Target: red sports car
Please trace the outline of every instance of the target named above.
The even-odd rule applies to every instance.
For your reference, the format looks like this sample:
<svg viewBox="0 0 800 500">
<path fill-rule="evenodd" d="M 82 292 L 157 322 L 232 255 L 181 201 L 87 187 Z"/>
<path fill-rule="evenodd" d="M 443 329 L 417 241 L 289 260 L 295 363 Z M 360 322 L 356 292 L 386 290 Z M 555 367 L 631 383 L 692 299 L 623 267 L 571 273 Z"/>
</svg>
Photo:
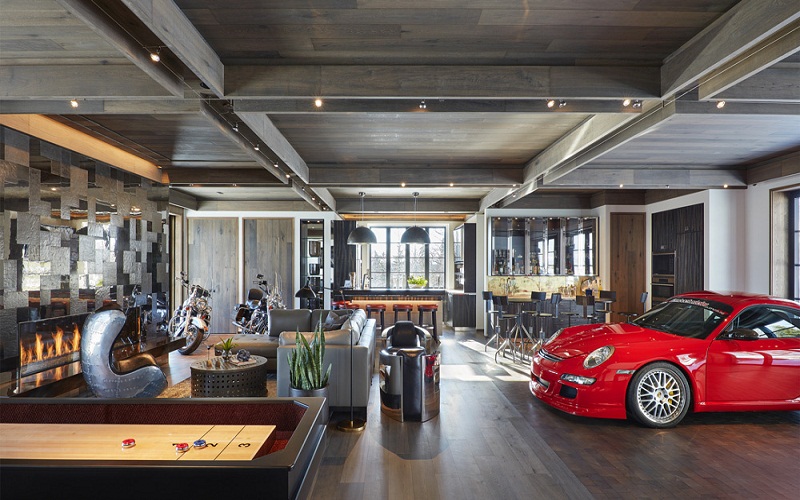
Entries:
<svg viewBox="0 0 800 500">
<path fill-rule="evenodd" d="M 645 426 L 663 428 L 676 426 L 691 408 L 697 412 L 786 410 L 800 410 L 800 304 L 793 301 L 743 293 L 717 293 L 704 291 L 676 296 L 628 323 L 583 325 L 559 330 L 537 349 L 532 359 L 530 389 L 537 398 L 567 413 L 583 416 L 624 419 L 630 414 Z"/>
</svg>

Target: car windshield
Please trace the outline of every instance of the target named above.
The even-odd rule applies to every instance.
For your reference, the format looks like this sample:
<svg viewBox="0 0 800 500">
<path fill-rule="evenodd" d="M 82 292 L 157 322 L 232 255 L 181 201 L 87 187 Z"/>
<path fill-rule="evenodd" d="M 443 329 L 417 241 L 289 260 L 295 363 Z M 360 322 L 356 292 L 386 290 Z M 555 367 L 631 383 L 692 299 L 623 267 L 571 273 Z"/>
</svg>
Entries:
<svg viewBox="0 0 800 500">
<path fill-rule="evenodd" d="M 643 327 L 689 338 L 706 338 L 730 313 L 733 309 L 728 305 L 717 302 L 683 298 L 675 298 L 641 315 L 633 323 Z"/>
</svg>

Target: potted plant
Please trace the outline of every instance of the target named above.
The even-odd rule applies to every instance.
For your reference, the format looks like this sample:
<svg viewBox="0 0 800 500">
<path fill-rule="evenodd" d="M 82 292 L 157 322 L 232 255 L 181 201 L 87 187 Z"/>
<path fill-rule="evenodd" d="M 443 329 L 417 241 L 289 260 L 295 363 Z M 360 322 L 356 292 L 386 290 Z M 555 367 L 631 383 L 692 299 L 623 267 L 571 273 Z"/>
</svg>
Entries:
<svg viewBox="0 0 800 500">
<path fill-rule="evenodd" d="M 408 278 L 407 282 L 410 288 L 421 288 L 427 286 L 427 280 L 422 276 L 416 277 L 412 275 Z"/>
<path fill-rule="evenodd" d="M 221 341 L 219 344 L 220 348 L 222 351 L 222 355 L 223 359 L 227 361 L 230 357 L 232 353 L 232 349 L 236 346 L 233 341 L 233 337 L 230 337 Z"/>
<path fill-rule="evenodd" d="M 331 364 L 328 365 L 327 369 L 323 369 L 323 362 L 325 351 L 325 337 L 321 322 L 314 331 L 311 343 L 297 329 L 295 346 L 293 352 L 288 355 L 289 367 L 289 383 L 290 397 L 327 397 L 327 389 L 329 377 L 331 370 Z"/>
</svg>

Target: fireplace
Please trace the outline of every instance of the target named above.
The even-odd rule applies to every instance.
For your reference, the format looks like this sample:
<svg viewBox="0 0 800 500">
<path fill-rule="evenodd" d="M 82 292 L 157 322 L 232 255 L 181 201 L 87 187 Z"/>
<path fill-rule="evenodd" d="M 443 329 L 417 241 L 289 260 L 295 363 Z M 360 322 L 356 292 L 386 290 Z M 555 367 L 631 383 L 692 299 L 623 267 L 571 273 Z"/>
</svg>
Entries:
<svg viewBox="0 0 800 500">
<path fill-rule="evenodd" d="M 85 321 L 91 313 L 80 314 L 50 318 L 41 320 L 18 323 L 18 337 L 19 353 L 17 371 L 17 381 L 15 393 L 19 394 L 28 390 L 52 383 L 80 373 L 80 350 L 81 334 Z M 127 312 L 126 322 L 116 341 L 113 353 L 115 359 L 125 358 L 138 350 L 140 316 L 136 307 Z"/>
</svg>

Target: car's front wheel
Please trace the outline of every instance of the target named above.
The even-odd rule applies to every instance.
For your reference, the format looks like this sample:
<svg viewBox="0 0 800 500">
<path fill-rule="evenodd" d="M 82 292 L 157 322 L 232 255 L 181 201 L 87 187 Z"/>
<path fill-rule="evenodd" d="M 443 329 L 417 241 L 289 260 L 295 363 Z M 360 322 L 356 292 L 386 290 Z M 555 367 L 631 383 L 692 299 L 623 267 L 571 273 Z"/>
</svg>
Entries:
<svg viewBox="0 0 800 500">
<path fill-rule="evenodd" d="M 628 409 L 639 422 L 646 426 L 656 428 L 667 428 L 676 426 L 686 415 L 690 405 L 691 395 L 688 382 L 681 370 L 671 364 L 663 362 L 658 362 L 646 366 L 636 373 L 629 387 L 627 397 Z"/>
</svg>

